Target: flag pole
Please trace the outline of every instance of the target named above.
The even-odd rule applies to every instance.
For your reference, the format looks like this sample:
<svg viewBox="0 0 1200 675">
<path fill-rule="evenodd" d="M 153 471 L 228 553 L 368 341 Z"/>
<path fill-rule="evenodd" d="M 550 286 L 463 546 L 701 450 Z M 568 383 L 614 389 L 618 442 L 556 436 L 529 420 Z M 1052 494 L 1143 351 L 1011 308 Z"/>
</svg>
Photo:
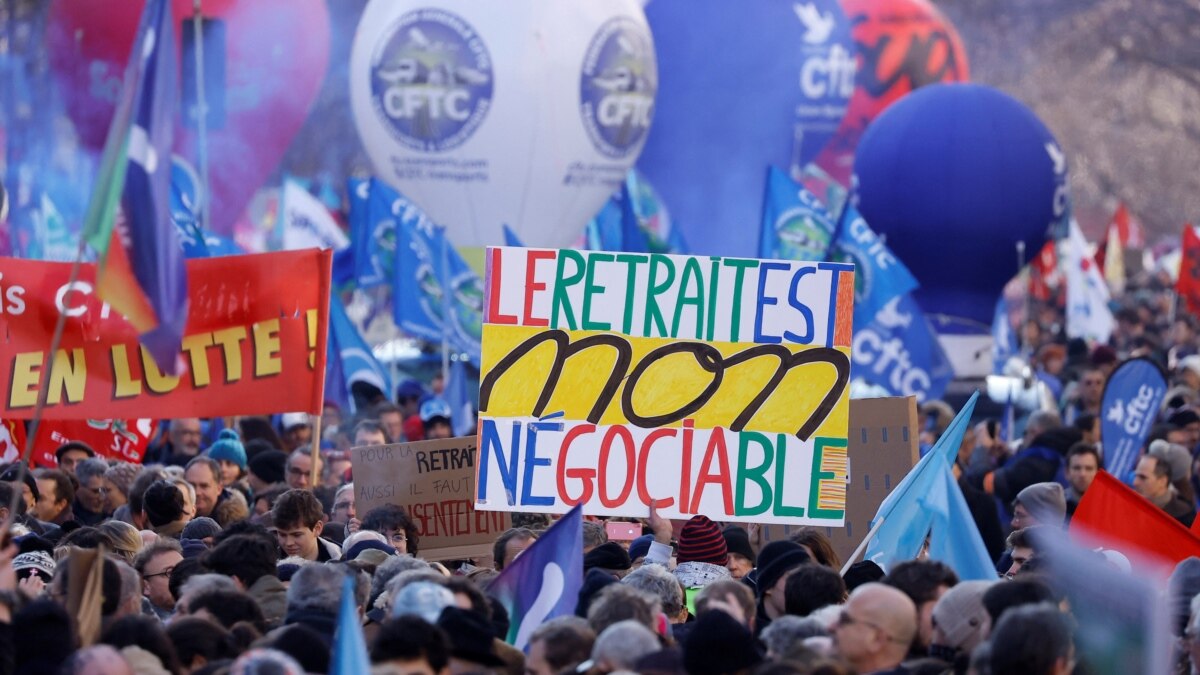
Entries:
<svg viewBox="0 0 1200 675">
<path fill-rule="evenodd" d="M 209 175 L 207 137 L 207 105 L 205 93 L 205 83 L 202 28 L 203 22 L 201 5 L 203 0 L 194 0 L 193 6 L 194 10 L 193 21 L 195 56 L 197 109 L 197 154 L 200 190 L 205 207 L 198 209 L 199 223 L 202 232 L 208 228 L 208 210 L 207 205 L 211 204 L 209 192 Z"/>
<path fill-rule="evenodd" d="M 441 281 L 443 296 L 442 341 L 441 349 L 442 363 L 441 369 L 443 386 L 444 389 L 449 377 L 449 341 L 448 334 L 453 308 L 453 301 L 451 294 L 450 281 L 448 271 L 448 241 L 443 227 L 441 242 Z"/>
<path fill-rule="evenodd" d="M 320 456 L 319 451 L 322 429 L 322 422 L 323 414 L 318 414 L 314 416 L 313 425 L 313 437 L 310 446 L 310 483 L 314 491 L 319 486 L 318 481 L 320 474 L 319 466 Z"/>
<path fill-rule="evenodd" d="M 881 517 L 878 518 L 862 541 L 851 555 L 845 562 L 840 572 L 840 576 L 845 576 L 856 560 L 861 556 L 871 540 L 872 540 L 887 518 Z"/>
</svg>

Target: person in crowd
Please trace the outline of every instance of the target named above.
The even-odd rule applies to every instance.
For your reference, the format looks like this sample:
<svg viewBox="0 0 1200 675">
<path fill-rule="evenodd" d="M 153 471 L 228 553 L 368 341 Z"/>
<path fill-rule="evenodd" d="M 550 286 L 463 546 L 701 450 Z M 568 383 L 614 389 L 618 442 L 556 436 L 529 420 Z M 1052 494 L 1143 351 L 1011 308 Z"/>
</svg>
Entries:
<svg viewBox="0 0 1200 675">
<path fill-rule="evenodd" d="M 828 536 L 818 528 L 812 527 L 801 527 L 788 536 L 789 540 L 802 546 L 815 563 L 833 569 L 841 569 L 841 560 Z"/>
<path fill-rule="evenodd" d="M 896 588 L 881 583 L 869 583 L 861 586 L 851 593 L 845 606 L 841 609 L 832 631 L 833 646 L 837 654 L 847 661 L 860 675 L 900 675 L 907 672 L 901 665 L 918 635 L 917 609 L 910 597 Z"/>
<path fill-rule="evenodd" d="M 913 602 L 918 614 L 918 632 L 911 650 L 912 656 L 924 656 L 927 652 L 933 633 L 932 613 L 937 601 L 958 583 L 958 577 L 950 567 L 940 561 L 930 560 L 912 560 L 899 563 L 889 571 L 881 582 L 902 591 Z"/>
<path fill-rule="evenodd" d="M 306 448 L 313 442 L 312 435 L 312 428 L 310 424 L 308 415 L 304 413 L 284 413 L 280 419 L 282 448 L 285 452 L 292 453 L 299 449 Z"/>
<path fill-rule="evenodd" d="M 934 606 L 931 616 L 932 630 L 929 651 L 930 656 L 948 663 L 963 671 L 974 649 L 988 637 L 992 622 L 982 599 L 985 594 L 997 581 L 964 581 L 947 590 Z"/>
<path fill-rule="evenodd" d="M 1171 481 L 1171 465 L 1163 458 L 1148 454 L 1142 456 L 1137 463 L 1133 483 L 1134 489 L 1154 505 L 1181 523 L 1186 527 L 1190 527 L 1196 516 L 1195 505 L 1182 498 Z"/>
<path fill-rule="evenodd" d="M 341 552 L 337 545 L 320 537 L 324 524 L 324 512 L 320 503 L 310 490 L 293 489 L 281 495 L 276 501 L 271 513 L 279 546 L 285 556 L 294 556 L 310 561 L 322 562 L 339 559 Z"/>
<path fill-rule="evenodd" d="M 378 532 L 384 535 L 390 545 L 400 554 L 417 555 L 420 542 L 417 528 L 407 512 L 402 506 L 390 504 L 371 509 L 364 515 L 360 529 L 370 531 Z"/>
<path fill-rule="evenodd" d="M 450 641 L 440 628 L 416 616 L 405 616 L 385 621 L 370 646 L 370 656 L 373 663 L 393 668 L 384 672 L 411 675 L 444 675 L 449 672 L 450 656 Z M 552 675 L 561 671 L 555 670 Z"/>
<path fill-rule="evenodd" d="M 389 443 L 389 439 L 384 426 L 378 421 L 369 419 L 360 421 L 355 428 L 354 433 L 353 443 L 354 447 L 385 445 Z"/>
<path fill-rule="evenodd" d="M 1097 367 L 1083 372 L 1078 381 L 1078 386 L 1075 392 L 1075 398 L 1064 407 L 1062 415 L 1064 423 L 1071 424 L 1081 415 L 1086 414 L 1099 415 L 1104 387 L 1107 376 L 1101 368 Z"/>
<path fill-rule="evenodd" d="M 754 582 L 758 607 L 756 624 L 760 632 L 774 619 L 786 613 L 786 587 L 787 577 L 802 565 L 813 562 L 811 558 L 801 545 L 789 541 L 774 541 L 763 547 L 758 556 L 758 565 L 754 572 Z"/>
<path fill-rule="evenodd" d="M 540 626 L 530 635 L 525 675 L 556 675 L 560 673 L 573 671 L 580 664 L 589 659 L 597 636 L 584 619 L 573 616 L 566 616 L 553 619 Z"/>
<path fill-rule="evenodd" d="M 847 595 L 845 583 L 838 571 L 821 564 L 810 563 L 799 566 L 788 578 L 785 584 L 784 593 L 786 614 L 801 617 L 808 616 L 817 610 L 829 605 L 839 605 L 845 602 Z"/>
<path fill-rule="evenodd" d="M 424 436 L 425 440 L 438 439 L 446 439 L 454 436 L 451 419 L 451 410 L 449 404 L 439 398 L 430 398 L 421 404 L 420 411 L 420 416 L 424 429 Z"/>
<path fill-rule="evenodd" d="M 287 458 L 285 482 L 290 489 L 307 490 L 312 490 L 314 486 L 311 478 L 314 460 L 307 446 L 293 450 Z M 322 471 L 322 463 L 319 455 L 316 459 L 316 472 L 319 477 Z"/>
<path fill-rule="evenodd" d="M 184 527 L 191 518 L 186 498 L 187 488 L 171 481 L 162 480 L 154 483 L 148 488 L 143 498 L 143 507 L 150 529 L 161 538 L 166 537 L 179 539 Z"/>
<path fill-rule="evenodd" d="M 188 462 L 184 473 L 185 479 L 192 487 L 195 493 L 195 512 L 194 517 L 214 517 L 218 504 L 227 499 L 232 498 L 232 491 L 223 487 L 221 465 L 215 460 L 207 456 L 198 456 Z"/>
<path fill-rule="evenodd" d="M 722 532 L 725 539 L 729 557 L 727 565 L 731 577 L 735 579 L 743 579 L 755 566 L 757 556 L 750 542 L 748 532 L 743 528 L 736 525 L 729 525 Z M 647 537 L 646 544 L 648 553 L 649 542 L 654 540 L 652 535 L 643 535 Z"/>
<path fill-rule="evenodd" d="M 1067 507 L 1065 492 L 1060 484 L 1053 482 L 1047 482 L 1029 485 L 1019 493 L 1013 503 L 1013 515 L 1010 524 L 1013 529 L 1020 529 L 1040 525 L 1058 528 L 1063 526 Z"/>
<path fill-rule="evenodd" d="M 39 494 L 34 512 L 38 520 L 60 526 L 68 522 L 74 522 L 74 517 L 72 511 L 72 505 L 75 500 L 75 490 L 72 482 L 67 473 L 62 470 L 46 469 L 39 469 L 34 472 Z"/>
<path fill-rule="evenodd" d="M 423 438 L 406 438 L 404 431 L 404 417 L 402 411 L 396 406 L 389 403 L 383 403 L 375 407 L 372 417 L 385 430 L 387 443 L 398 443 L 406 440 L 410 441 L 421 440 Z"/>
<path fill-rule="evenodd" d="M 90 458 L 76 463 L 75 474 L 78 484 L 72 509 L 75 520 L 82 525 L 93 526 L 99 524 L 109 517 L 112 513 L 105 510 L 108 489 L 105 476 L 108 470 L 108 462 L 98 458 Z"/>
<path fill-rule="evenodd" d="M 286 612 L 286 589 L 276 576 L 277 549 L 275 543 L 264 536 L 253 534 L 238 534 L 221 541 L 202 557 L 202 564 L 212 571 L 229 577 L 259 605 L 268 629 L 277 627 L 282 621 Z"/>
<path fill-rule="evenodd" d="M 334 493 L 332 512 L 328 521 L 331 527 L 327 528 L 326 536 L 340 545 L 349 535 L 359 530 L 362 522 L 358 520 L 355 505 L 354 483 L 350 482 L 338 487 Z"/>
<path fill-rule="evenodd" d="M 118 510 L 127 505 L 130 491 L 133 484 L 141 472 L 142 467 L 136 464 L 125 462 L 115 462 L 107 470 L 104 477 L 105 487 L 105 496 L 104 511 L 112 517 L 122 519 L 116 514 Z"/>
<path fill-rule="evenodd" d="M 189 461 L 200 454 L 203 436 L 201 420 L 197 418 L 177 418 L 169 421 L 167 432 L 168 441 L 162 451 L 162 463 L 173 466 L 184 466 Z"/>
<path fill-rule="evenodd" d="M 1098 448 L 1092 443 L 1082 441 L 1071 446 L 1067 454 L 1067 480 L 1069 485 L 1065 492 L 1067 516 L 1073 515 L 1080 501 L 1095 478 L 1102 464 Z"/>
<path fill-rule="evenodd" d="M 511 528 L 501 534 L 493 544 L 493 563 L 496 570 L 502 570 L 533 544 L 538 537 L 533 531 L 526 528 Z"/>
<path fill-rule="evenodd" d="M 687 521 L 680 531 L 677 545 L 675 575 L 686 590 L 686 604 L 689 609 L 694 609 L 694 599 L 699 590 L 715 581 L 730 578 L 730 572 L 728 568 L 728 548 L 721 530 L 711 519 L 703 515 L 696 515 Z"/>
<path fill-rule="evenodd" d="M 88 444 L 78 441 L 72 441 L 61 445 L 56 449 L 55 454 L 58 468 L 70 475 L 75 475 L 76 466 L 82 461 L 96 457 L 96 453 Z"/>
<path fill-rule="evenodd" d="M 1169 479 L 1171 484 L 1181 499 L 1190 504 L 1195 504 L 1196 495 L 1192 483 L 1192 472 L 1193 456 L 1191 451 L 1183 445 L 1162 439 L 1156 439 L 1148 444 L 1146 455 L 1154 457 L 1168 467 Z"/>
<path fill-rule="evenodd" d="M 688 621 L 689 613 L 684 600 L 683 588 L 679 579 L 663 567 L 658 565 L 646 565 L 630 573 L 622 579 L 623 583 L 658 598 L 660 610 L 671 624 L 683 624 Z"/>
<path fill-rule="evenodd" d="M 167 538 L 162 538 L 140 552 L 134 562 L 134 567 L 142 579 L 142 592 L 149 602 L 151 609 L 158 618 L 164 620 L 170 617 L 175 607 L 176 599 L 171 592 L 169 584 L 170 577 L 175 568 L 183 559 L 181 548 L 177 540 Z"/>
<path fill-rule="evenodd" d="M 1068 619 L 1058 608 L 1048 603 L 1015 608 L 1005 613 L 995 626 L 990 639 L 990 675 L 1067 675 L 1073 672 L 1076 662 L 1072 628 Z"/>
<path fill-rule="evenodd" d="M 247 482 L 253 494 L 257 495 L 273 487 L 284 483 L 287 472 L 288 455 L 276 449 L 270 449 L 256 455 L 248 461 L 248 469 Z"/>
<path fill-rule="evenodd" d="M 218 476 L 220 485 L 224 488 L 231 487 L 246 475 L 248 468 L 248 460 L 245 448 L 236 430 L 230 429 L 223 429 L 218 436 L 218 440 L 209 447 L 205 453 L 207 457 L 219 464 Z"/>
</svg>

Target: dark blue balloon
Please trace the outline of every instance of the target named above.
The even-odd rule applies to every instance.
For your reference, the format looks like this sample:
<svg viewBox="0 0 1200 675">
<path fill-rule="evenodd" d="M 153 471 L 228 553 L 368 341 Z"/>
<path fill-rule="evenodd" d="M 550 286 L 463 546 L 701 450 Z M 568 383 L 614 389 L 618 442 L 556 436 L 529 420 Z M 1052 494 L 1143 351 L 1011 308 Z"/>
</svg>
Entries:
<svg viewBox="0 0 1200 675">
<path fill-rule="evenodd" d="M 908 267 L 922 285 L 915 294 L 925 310 L 989 324 L 1001 287 L 1018 272 L 1017 242 L 1024 241 L 1026 260 L 1041 249 L 1048 230 L 1065 208 L 1066 165 L 1054 137 L 1041 121 L 1023 104 L 996 89 L 974 84 L 940 84 L 920 88 L 891 106 L 869 126 L 859 145 L 855 162 L 860 212 L 874 230 L 887 236 L 887 245 Z"/>
<path fill-rule="evenodd" d="M 854 54 L 849 23 L 836 0 L 651 0 L 645 10 L 654 38 L 660 79 L 653 123 L 637 167 L 661 194 L 675 224 L 680 226 L 695 253 L 751 256 L 755 253 L 768 165 L 784 169 L 810 161 L 833 135 L 849 103 L 854 83 Z"/>
</svg>

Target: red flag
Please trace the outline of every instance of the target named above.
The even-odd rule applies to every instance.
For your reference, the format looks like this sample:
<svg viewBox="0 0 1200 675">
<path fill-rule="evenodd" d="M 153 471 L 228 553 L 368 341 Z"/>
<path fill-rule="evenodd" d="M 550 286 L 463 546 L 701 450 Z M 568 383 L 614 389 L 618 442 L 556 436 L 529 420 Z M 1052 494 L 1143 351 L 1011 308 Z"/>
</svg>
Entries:
<svg viewBox="0 0 1200 675">
<path fill-rule="evenodd" d="M 0 420 L 0 463 L 8 464 L 19 459 L 26 443 L 25 426 L 21 420 Z"/>
<path fill-rule="evenodd" d="M 1097 539 L 1124 553 L 1141 553 L 1171 567 L 1190 556 L 1200 557 L 1200 539 L 1180 523 L 1105 471 L 1100 471 L 1080 502 L 1070 524 L 1071 534 L 1088 539 Z"/>
<path fill-rule="evenodd" d="M 1036 299 L 1046 301 L 1052 297 L 1052 289 L 1057 288 L 1061 282 L 1061 275 L 1058 269 L 1058 259 L 1055 241 L 1047 241 L 1037 256 L 1030 261 L 1030 267 L 1031 271 L 1029 292 Z"/>
<path fill-rule="evenodd" d="M 1186 307 L 1193 315 L 1200 316 L 1200 239 L 1191 223 L 1184 226 L 1181 250 L 1182 254 L 1176 291 L 1186 303 Z"/>
<path fill-rule="evenodd" d="M 1137 219 L 1133 218 L 1124 204 L 1120 203 L 1111 220 L 1111 225 L 1116 227 L 1122 248 L 1137 250 L 1145 248 L 1145 237 L 1143 227 Z"/>
</svg>

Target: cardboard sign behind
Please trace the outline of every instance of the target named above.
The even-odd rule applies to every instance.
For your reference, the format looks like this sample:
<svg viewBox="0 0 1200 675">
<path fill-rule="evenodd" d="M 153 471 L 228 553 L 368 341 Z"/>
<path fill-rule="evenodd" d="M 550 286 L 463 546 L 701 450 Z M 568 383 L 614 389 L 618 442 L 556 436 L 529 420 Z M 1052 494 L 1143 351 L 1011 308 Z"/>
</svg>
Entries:
<svg viewBox="0 0 1200 675">
<path fill-rule="evenodd" d="M 849 414 L 849 441 L 850 483 L 847 490 L 845 524 L 843 528 L 824 528 L 843 563 L 869 531 L 871 521 L 885 497 L 915 465 L 919 457 L 916 397 L 890 397 L 886 398 L 851 400 Z M 797 526 L 767 524 L 758 527 L 759 547 L 769 541 L 786 539 Z"/>
<path fill-rule="evenodd" d="M 357 512 L 361 517 L 373 508 L 387 504 L 402 505 L 416 524 L 420 537 L 418 556 L 428 560 L 479 558 L 490 555 L 492 543 L 503 532 L 512 526 L 510 514 L 501 512 L 476 512 L 474 508 L 476 440 L 473 436 L 449 439 L 352 448 L 352 458 Z"/>
</svg>

